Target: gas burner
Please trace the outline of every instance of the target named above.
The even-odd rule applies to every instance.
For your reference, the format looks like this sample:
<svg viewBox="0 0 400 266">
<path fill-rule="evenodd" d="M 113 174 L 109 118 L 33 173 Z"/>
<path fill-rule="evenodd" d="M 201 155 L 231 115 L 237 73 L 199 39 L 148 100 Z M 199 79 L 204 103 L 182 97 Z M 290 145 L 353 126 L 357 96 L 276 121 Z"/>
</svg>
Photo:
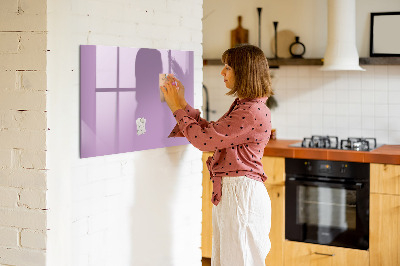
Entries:
<svg viewBox="0 0 400 266">
<path fill-rule="evenodd" d="M 345 139 L 341 140 L 341 143 L 340 148 L 346 150 L 366 151 L 369 151 L 378 147 L 377 146 L 376 138 L 347 138 L 349 139 Z"/>
<path fill-rule="evenodd" d="M 338 149 L 338 137 L 334 136 L 320 136 L 314 135 L 310 138 L 304 138 L 301 144 L 301 147 L 312 148 L 321 148 Z"/>
<path fill-rule="evenodd" d="M 350 137 L 346 139 L 342 139 L 339 144 L 338 137 L 334 136 L 322 136 L 314 135 L 310 138 L 304 138 L 302 142 L 298 142 L 288 146 L 296 147 L 311 148 L 334 149 L 348 150 L 361 151 L 370 151 L 377 148 L 382 145 L 377 145 L 376 138 L 372 138 Z"/>
</svg>

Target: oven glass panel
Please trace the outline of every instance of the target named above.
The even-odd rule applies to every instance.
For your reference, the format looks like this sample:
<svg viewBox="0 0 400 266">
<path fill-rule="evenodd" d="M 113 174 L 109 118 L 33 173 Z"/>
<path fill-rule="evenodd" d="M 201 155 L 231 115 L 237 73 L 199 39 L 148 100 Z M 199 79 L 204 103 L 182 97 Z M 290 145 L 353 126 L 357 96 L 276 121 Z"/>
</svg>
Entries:
<svg viewBox="0 0 400 266">
<path fill-rule="evenodd" d="M 311 186 L 297 186 L 297 201 L 298 205 L 297 210 L 298 211 L 297 220 L 297 224 L 306 224 L 309 226 L 317 226 L 321 228 L 335 228 L 340 230 L 338 231 L 344 231 L 350 229 L 356 229 L 356 191 L 342 188 L 317 187 Z"/>
</svg>

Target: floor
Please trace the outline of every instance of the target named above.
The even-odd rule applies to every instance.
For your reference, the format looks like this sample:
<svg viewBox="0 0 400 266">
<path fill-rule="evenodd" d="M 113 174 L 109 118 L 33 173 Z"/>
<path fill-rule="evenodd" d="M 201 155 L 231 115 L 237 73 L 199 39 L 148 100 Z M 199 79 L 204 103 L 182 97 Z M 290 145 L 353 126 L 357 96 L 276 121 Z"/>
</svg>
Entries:
<svg viewBox="0 0 400 266">
<path fill-rule="evenodd" d="M 211 259 L 209 258 L 204 258 L 203 256 L 202 261 L 202 266 L 211 266 Z"/>
</svg>

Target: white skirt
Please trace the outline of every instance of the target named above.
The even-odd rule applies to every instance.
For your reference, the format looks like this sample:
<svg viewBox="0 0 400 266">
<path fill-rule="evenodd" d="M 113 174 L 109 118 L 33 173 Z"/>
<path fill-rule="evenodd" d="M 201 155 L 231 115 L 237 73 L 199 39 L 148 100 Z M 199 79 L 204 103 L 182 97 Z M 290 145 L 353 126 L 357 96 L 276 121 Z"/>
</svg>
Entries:
<svg viewBox="0 0 400 266">
<path fill-rule="evenodd" d="M 271 247 L 269 235 L 271 224 L 271 202 L 267 191 L 263 183 L 244 176 L 238 177 L 222 177 L 222 195 L 221 200 L 217 206 L 213 205 L 212 216 L 213 229 L 212 246 L 212 266 L 261 266 L 265 265 L 265 259 Z"/>
</svg>

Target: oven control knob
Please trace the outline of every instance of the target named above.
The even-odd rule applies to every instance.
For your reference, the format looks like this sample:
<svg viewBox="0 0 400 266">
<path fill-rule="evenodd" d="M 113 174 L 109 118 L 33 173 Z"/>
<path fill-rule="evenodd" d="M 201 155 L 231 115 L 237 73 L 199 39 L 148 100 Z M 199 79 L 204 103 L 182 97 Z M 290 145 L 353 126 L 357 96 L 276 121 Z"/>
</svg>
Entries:
<svg viewBox="0 0 400 266">
<path fill-rule="evenodd" d="M 342 164 L 340 171 L 341 174 L 344 174 L 345 173 L 347 168 L 347 164 Z"/>
<path fill-rule="evenodd" d="M 307 171 L 311 171 L 312 169 L 311 162 L 305 162 L 305 166 Z"/>
</svg>

